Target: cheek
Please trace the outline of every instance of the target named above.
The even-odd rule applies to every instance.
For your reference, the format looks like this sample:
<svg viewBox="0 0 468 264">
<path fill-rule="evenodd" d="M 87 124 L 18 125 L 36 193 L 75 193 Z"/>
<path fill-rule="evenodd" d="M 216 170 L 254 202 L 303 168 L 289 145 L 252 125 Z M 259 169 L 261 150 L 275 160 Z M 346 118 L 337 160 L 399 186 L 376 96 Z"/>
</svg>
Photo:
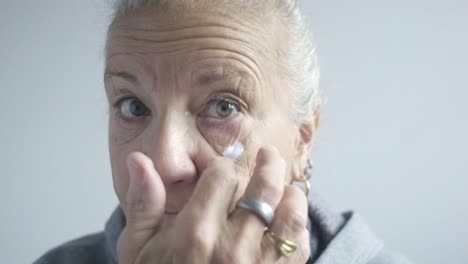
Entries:
<svg viewBox="0 0 468 264">
<path fill-rule="evenodd" d="M 149 122 L 149 117 L 142 118 L 141 120 L 135 121 L 131 123 L 127 122 L 120 118 L 115 114 L 110 115 L 109 132 L 109 140 L 111 145 L 121 145 L 130 142 L 139 136 L 145 129 Z"/>
<path fill-rule="evenodd" d="M 126 162 L 127 155 L 132 151 L 133 142 L 127 142 L 126 144 L 122 144 L 118 141 L 112 140 L 113 136 L 109 135 L 109 150 L 110 156 L 111 170 L 113 181 L 114 189 L 120 202 L 125 201 L 125 197 L 128 189 L 129 183 L 129 174 Z"/>
<path fill-rule="evenodd" d="M 129 176 L 125 161 L 125 158 L 123 157 L 116 156 L 111 154 L 111 165 L 113 181 L 114 189 L 120 202 L 121 202 L 125 201 L 125 197 L 128 189 L 129 183 Z"/>
</svg>

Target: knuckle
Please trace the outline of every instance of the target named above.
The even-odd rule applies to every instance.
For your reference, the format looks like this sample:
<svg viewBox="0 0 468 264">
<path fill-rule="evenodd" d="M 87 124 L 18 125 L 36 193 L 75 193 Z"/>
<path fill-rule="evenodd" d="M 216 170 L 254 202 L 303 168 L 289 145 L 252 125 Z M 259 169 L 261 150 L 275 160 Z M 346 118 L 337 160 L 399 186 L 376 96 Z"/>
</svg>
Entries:
<svg viewBox="0 0 468 264">
<path fill-rule="evenodd" d="M 227 264 L 228 263 L 235 263 L 235 254 L 231 251 L 228 249 L 227 248 L 220 250 L 216 251 L 216 252 L 213 257 L 213 263 Z"/>
<path fill-rule="evenodd" d="M 283 186 L 277 185 L 270 183 L 269 183 L 265 189 L 262 192 L 263 197 L 268 201 L 279 201 L 281 199 L 283 192 L 284 189 Z M 276 205 L 277 202 L 275 202 Z"/>
<path fill-rule="evenodd" d="M 271 173 L 277 173 L 272 170 L 264 168 L 262 168 L 259 172 L 256 179 L 255 178 L 256 186 L 257 184 L 256 189 L 261 192 L 262 196 L 264 196 L 268 199 L 278 200 L 278 199 L 282 197 L 284 189 L 284 186 L 282 182 L 278 182 L 271 178 Z"/>
<path fill-rule="evenodd" d="M 284 159 L 278 157 L 277 162 L 266 164 L 257 164 L 255 170 L 255 174 L 256 180 L 258 180 L 260 185 L 261 184 L 267 187 L 271 187 L 268 183 L 274 184 L 283 183 L 286 175 L 286 163 Z"/>
<path fill-rule="evenodd" d="M 234 258 L 232 259 L 239 260 L 240 260 L 240 257 L 244 254 L 248 252 L 245 252 L 245 248 L 243 248 L 239 239 L 236 239 L 231 246 L 231 251 Z"/>
<path fill-rule="evenodd" d="M 211 248 L 212 244 L 206 228 L 199 224 L 193 224 L 195 225 L 191 225 L 187 233 L 186 246 L 183 247 L 186 248 L 190 248 L 199 255 L 208 255 L 211 250 Z"/>
<path fill-rule="evenodd" d="M 138 213 L 147 211 L 148 207 L 148 203 L 142 198 L 137 198 L 139 199 L 128 199 L 124 200 L 124 204 L 123 207 L 130 213 Z"/>
<path fill-rule="evenodd" d="M 284 165 L 285 163 L 284 159 L 281 156 L 278 150 L 274 147 L 270 146 L 267 146 L 260 149 L 258 154 L 257 157 L 257 163 L 260 164 L 271 164 Z"/>
<path fill-rule="evenodd" d="M 297 233 L 295 234 L 304 232 L 304 230 L 306 230 L 307 223 L 307 219 L 305 218 L 300 214 L 294 211 L 292 212 L 291 212 L 287 220 L 286 219 L 286 224 L 292 232 Z"/>
<path fill-rule="evenodd" d="M 279 156 L 279 152 L 275 147 L 271 146 L 265 146 L 261 148 L 260 148 L 257 155 L 257 162 L 263 163 L 268 162 L 273 159 L 274 159 L 275 156 Z"/>
<path fill-rule="evenodd" d="M 286 204 L 291 207 L 296 209 L 297 210 L 306 212 L 308 207 L 308 202 L 307 197 L 302 190 L 295 186 L 291 185 L 287 185 L 286 187 L 285 185 L 284 195 L 284 199 Z"/>
<path fill-rule="evenodd" d="M 157 254 L 150 250 L 142 250 L 136 258 L 136 260 L 131 264 L 138 264 L 149 263 L 153 260 L 151 259 L 155 259 Z"/>
<path fill-rule="evenodd" d="M 286 171 L 285 162 L 283 161 L 278 163 L 272 164 L 267 164 L 259 165 L 259 167 L 257 167 L 257 174 L 268 177 L 269 175 L 271 179 L 271 176 L 274 172 L 274 175 L 284 176 Z"/>
<path fill-rule="evenodd" d="M 234 242 L 228 246 L 227 246 L 217 249 L 213 257 L 214 263 L 231 264 L 244 263 L 248 263 L 250 262 L 246 262 L 243 256 L 247 256 L 245 249 L 240 244 L 240 242 L 236 241 Z"/>
</svg>

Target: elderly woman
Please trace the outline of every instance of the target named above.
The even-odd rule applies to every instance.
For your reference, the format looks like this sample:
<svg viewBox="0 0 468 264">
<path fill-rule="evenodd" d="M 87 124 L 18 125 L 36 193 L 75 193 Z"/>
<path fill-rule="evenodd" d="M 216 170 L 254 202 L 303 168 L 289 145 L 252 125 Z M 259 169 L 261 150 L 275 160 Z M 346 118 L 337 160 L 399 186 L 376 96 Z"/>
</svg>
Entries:
<svg viewBox="0 0 468 264">
<path fill-rule="evenodd" d="M 309 154 L 319 123 L 318 67 L 314 47 L 294 0 L 122 0 L 116 1 L 114 17 L 109 28 L 106 48 L 105 87 L 110 106 L 109 127 L 109 143 L 113 182 L 120 204 L 108 221 L 104 232 L 77 239 L 52 250 L 35 263 L 114 263 L 127 264 L 160 263 L 314 263 L 321 264 L 408 263 L 404 258 L 387 251 L 358 215 L 352 213 L 338 214 L 328 209 L 315 197 L 307 199 L 311 169 Z M 303 190 L 293 186 L 293 182 L 302 183 Z"/>
</svg>

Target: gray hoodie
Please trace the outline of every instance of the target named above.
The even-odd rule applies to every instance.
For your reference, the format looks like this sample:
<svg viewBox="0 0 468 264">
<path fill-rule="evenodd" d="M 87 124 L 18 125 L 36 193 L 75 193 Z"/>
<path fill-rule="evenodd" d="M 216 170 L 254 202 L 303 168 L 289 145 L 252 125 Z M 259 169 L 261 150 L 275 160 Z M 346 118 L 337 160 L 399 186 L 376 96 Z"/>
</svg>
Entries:
<svg viewBox="0 0 468 264">
<path fill-rule="evenodd" d="M 312 255 L 306 264 L 411 264 L 408 260 L 402 256 L 388 251 L 369 228 L 361 216 L 353 212 L 337 213 L 328 208 L 318 196 L 312 196 L 309 205 L 309 218 L 310 244 Z M 66 243 L 49 251 L 33 264 L 56 264 L 60 263 L 75 264 L 117 264 L 116 242 L 125 224 L 125 219 L 121 208 L 117 207 L 106 224 L 104 232 L 88 235 Z"/>
</svg>

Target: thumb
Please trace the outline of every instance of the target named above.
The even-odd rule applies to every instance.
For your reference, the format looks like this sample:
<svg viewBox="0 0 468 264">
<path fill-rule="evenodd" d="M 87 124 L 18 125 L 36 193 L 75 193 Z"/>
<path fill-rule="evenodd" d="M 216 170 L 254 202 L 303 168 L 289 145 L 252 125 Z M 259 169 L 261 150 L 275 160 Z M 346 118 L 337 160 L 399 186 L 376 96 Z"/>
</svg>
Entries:
<svg viewBox="0 0 468 264">
<path fill-rule="evenodd" d="M 118 251 L 119 263 L 133 263 L 139 252 L 154 233 L 164 213 L 166 200 L 166 194 L 165 189 L 160 177 L 154 168 L 153 162 L 146 156 L 142 153 L 134 152 L 127 156 L 127 164 L 129 172 L 129 185 L 125 200 L 122 205 L 123 210 L 126 218 L 126 225 L 119 239 L 117 247 Z"/>
</svg>

